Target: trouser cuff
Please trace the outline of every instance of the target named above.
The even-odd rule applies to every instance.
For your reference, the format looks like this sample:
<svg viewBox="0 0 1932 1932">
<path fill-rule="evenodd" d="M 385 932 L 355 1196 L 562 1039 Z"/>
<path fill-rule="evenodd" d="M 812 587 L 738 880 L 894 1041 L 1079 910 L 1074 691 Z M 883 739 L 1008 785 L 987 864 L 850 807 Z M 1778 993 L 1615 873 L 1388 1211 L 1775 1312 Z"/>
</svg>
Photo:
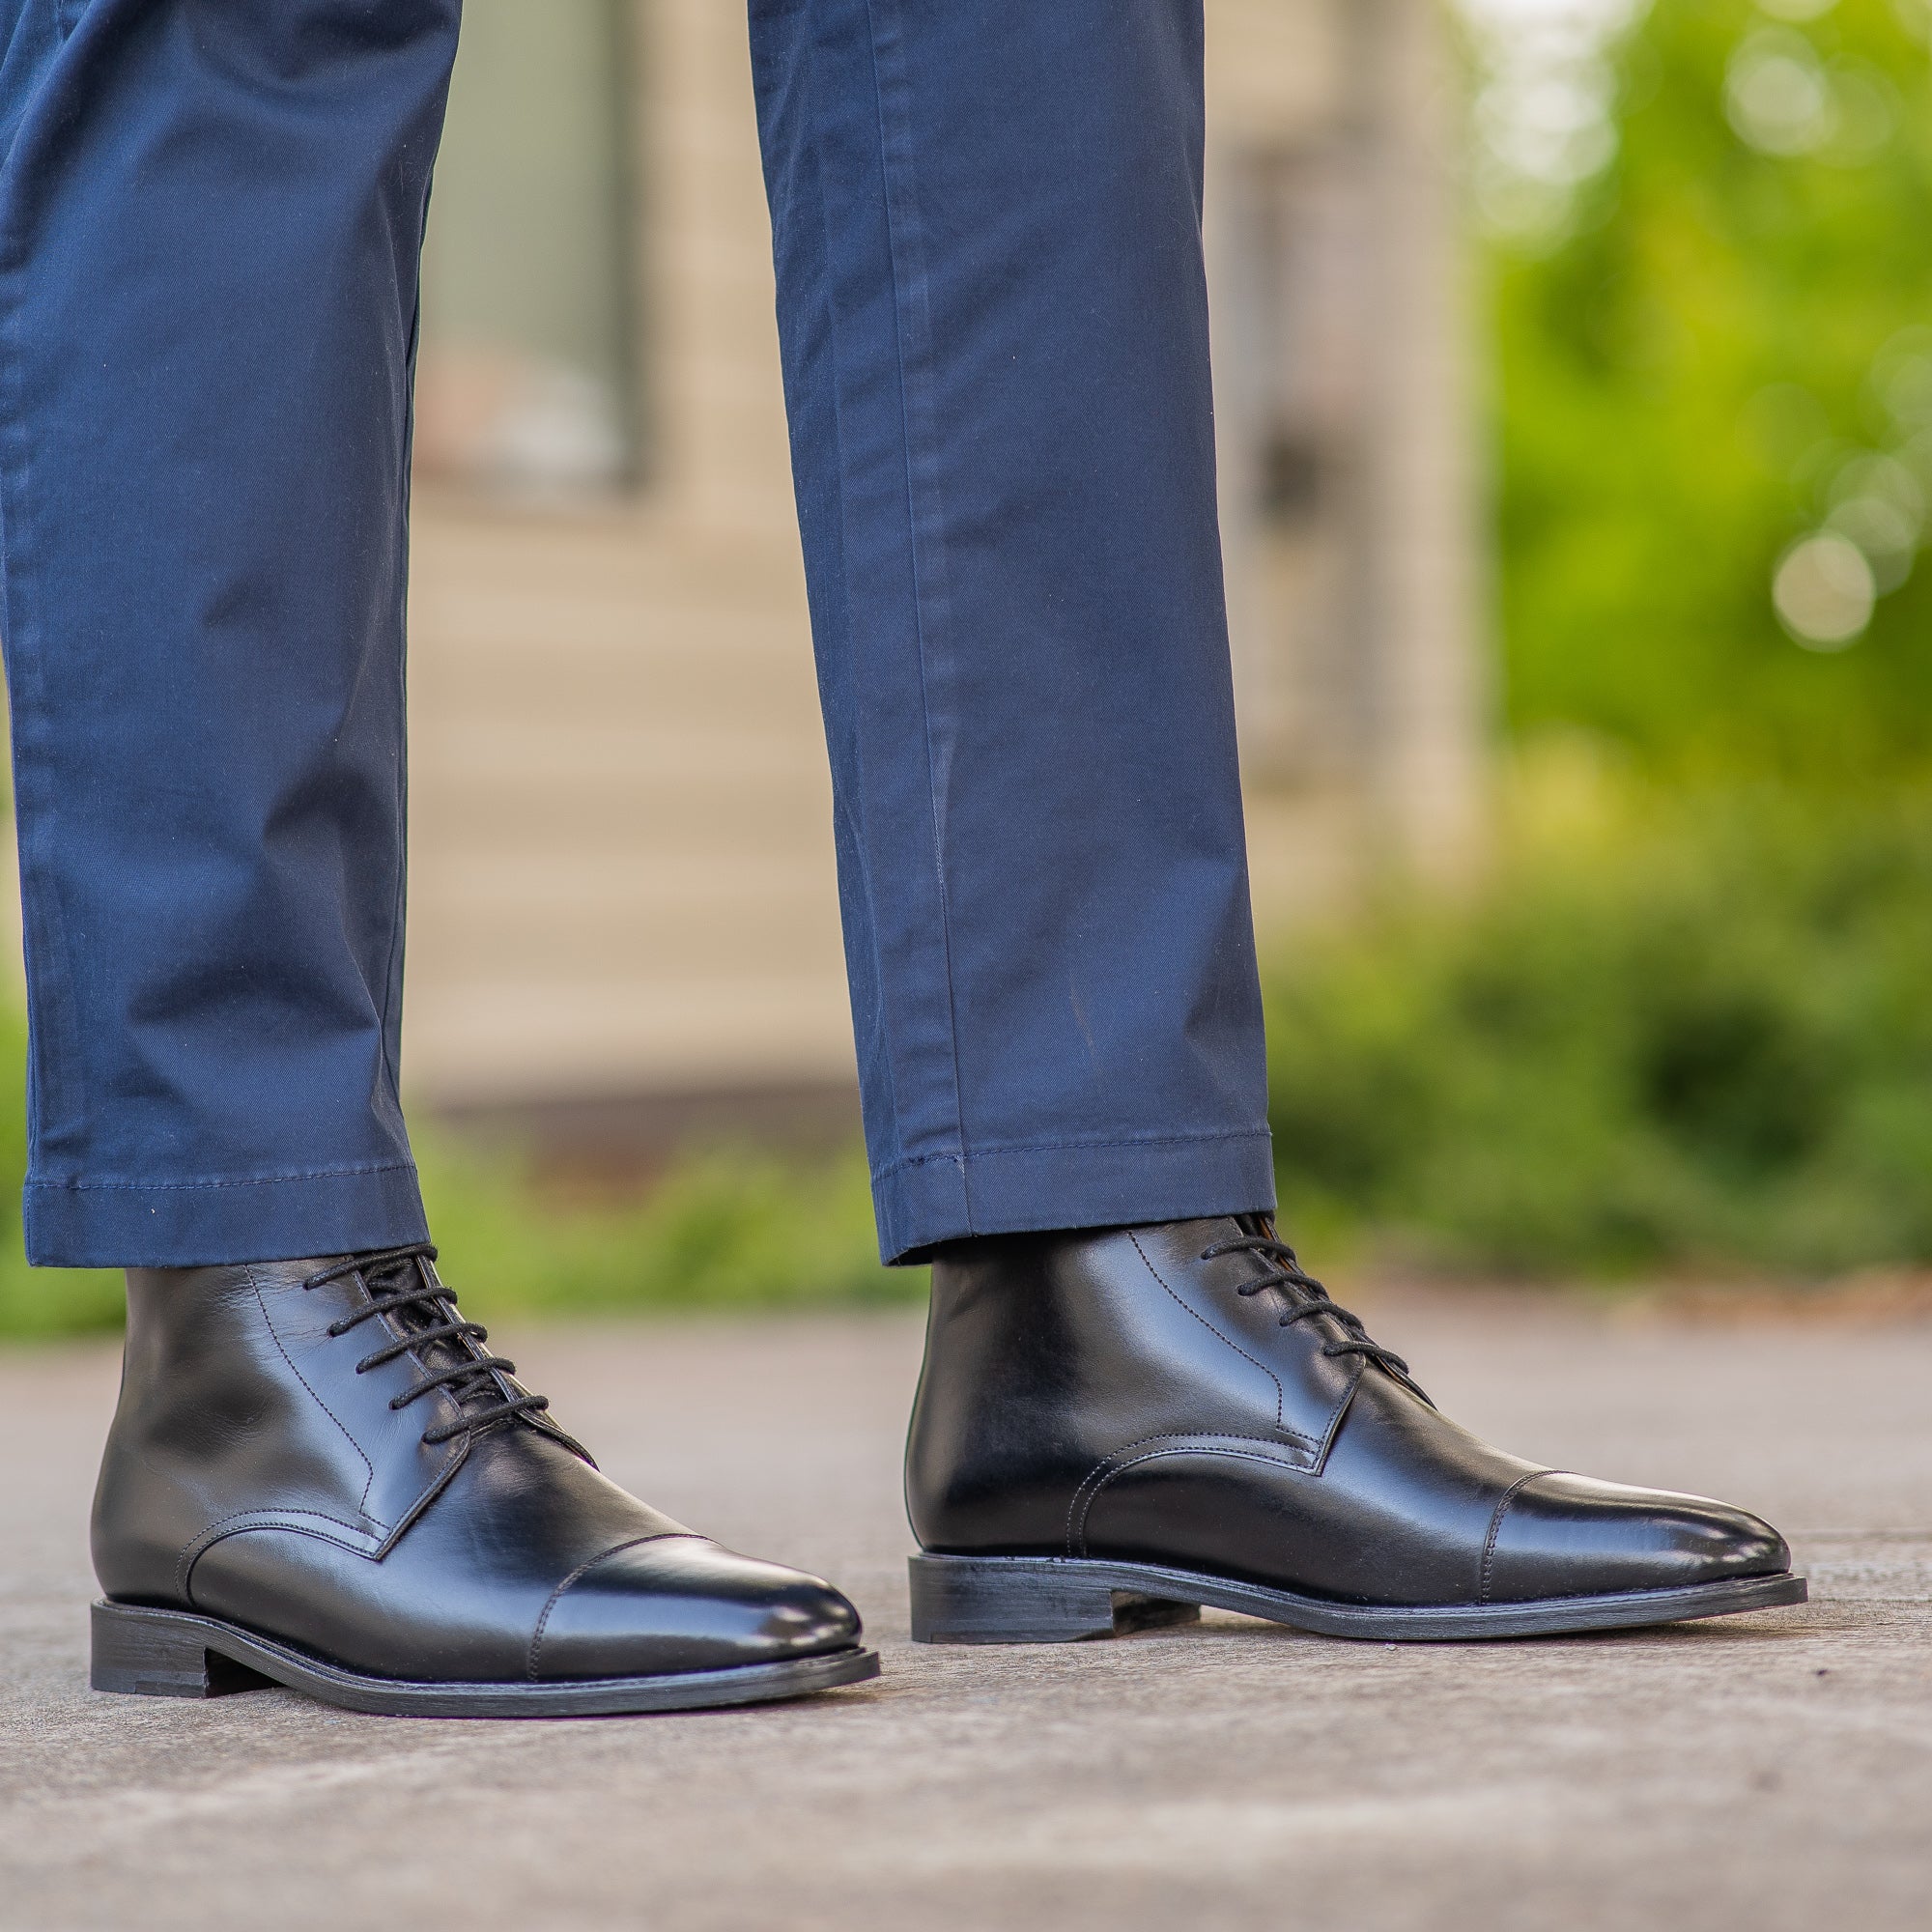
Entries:
<svg viewBox="0 0 1932 1932">
<path fill-rule="evenodd" d="M 1271 1138 L 1265 1128 L 1211 1136 L 1009 1148 L 912 1158 L 872 1177 L 882 1259 L 889 1264 L 916 1263 L 937 1243 L 973 1236 L 1129 1225 L 1272 1210 L 1275 1199 Z"/>
<path fill-rule="evenodd" d="M 35 1265 L 79 1267 L 185 1267 L 350 1254 L 423 1240 L 428 1231 L 414 1165 L 403 1163 L 344 1171 L 163 1184 L 30 1181 L 23 1190 L 24 1229 L 29 1262 Z"/>
</svg>

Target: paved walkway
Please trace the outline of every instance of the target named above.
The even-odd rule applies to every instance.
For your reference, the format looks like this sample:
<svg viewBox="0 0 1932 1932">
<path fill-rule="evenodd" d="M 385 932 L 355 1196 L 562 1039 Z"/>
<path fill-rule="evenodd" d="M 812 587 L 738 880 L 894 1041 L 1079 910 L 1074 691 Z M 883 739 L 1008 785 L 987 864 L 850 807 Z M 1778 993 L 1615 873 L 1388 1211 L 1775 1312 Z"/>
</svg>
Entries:
<svg viewBox="0 0 1932 1932">
<path fill-rule="evenodd" d="M 1426 1299 L 1384 1304 L 1376 1331 L 1410 1356 L 1445 1407 L 1523 1454 L 1614 1477 L 1703 1490 L 1756 1507 L 1792 1531 L 1815 1583 L 1808 1608 L 1646 1634 L 1492 1646 L 1352 1646 L 1216 1617 L 1200 1630 L 1068 1648 L 922 1650 L 906 1643 L 896 1457 L 919 1339 L 902 1318 L 541 1331 L 512 1349 L 616 1478 L 728 1542 L 827 1571 L 855 1594 L 887 1656 L 884 1681 L 806 1704 L 709 1716 L 506 1725 L 398 1720 L 335 1714 L 281 1690 L 199 1704 L 95 1697 L 84 1688 L 85 1508 L 115 1365 L 98 1347 L 0 1356 L 0 1926 L 15 1932 L 349 1928 L 440 1921 L 548 1932 L 594 1928 L 1234 1928 L 1515 1932 L 1925 1927 L 1932 1873 L 1932 1328 L 1695 1329 L 1621 1325 L 1571 1312 Z"/>
</svg>

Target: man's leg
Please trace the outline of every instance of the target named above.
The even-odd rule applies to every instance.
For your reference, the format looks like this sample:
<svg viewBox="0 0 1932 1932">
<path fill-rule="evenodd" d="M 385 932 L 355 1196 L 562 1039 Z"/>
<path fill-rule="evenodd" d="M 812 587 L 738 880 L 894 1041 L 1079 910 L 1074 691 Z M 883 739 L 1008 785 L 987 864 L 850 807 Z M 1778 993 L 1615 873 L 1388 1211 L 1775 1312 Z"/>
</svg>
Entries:
<svg viewBox="0 0 1932 1932">
<path fill-rule="evenodd" d="M 1170 0 L 754 0 L 752 9 L 800 506 L 837 798 L 837 837 L 867 1123 L 884 1250 L 892 1257 L 969 1235 L 1269 1208 L 1273 1186 L 1220 565 L 1200 217 L 1202 142 L 1199 8 Z"/>
<path fill-rule="evenodd" d="M 425 1234 L 396 1087 L 404 868 L 403 613 L 410 385 L 419 240 L 456 25 L 456 0 L 397 0 L 389 6 L 33 0 L 14 6 L 3 80 L 12 138 L 0 185 L 0 523 L 32 1032 L 28 1248 L 42 1264 L 186 1265 L 382 1247 Z"/>
<path fill-rule="evenodd" d="M 1273 1199 L 1218 553 L 1201 229 L 1201 0 L 751 0 L 798 490 L 829 739 L 860 1065 L 884 1252 L 936 1250 L 929 1347 L 909 1445 L 916 1635 L 1010 1641 L 1105 1634 L 1123 1600 L 1162 1621 L 1208 1602 L 1348 1635 L 1479 1635 L 1644 1623 L 1797 1600 L 1784 1545 L 1765 1523 L 1718 1504 L 1563 1476 L 1492 1451 L 1436 1414 L 1398 1358 L 1330 1301 L 1265 1219 Z"/>
<path fill-rule="evenodd" d="M 428 1246 L 395 1087 L 403 887 L 403 608 L 411 377 L 420 229 L 458 24 L 458 0 L 17 0 L 0 7 L 0 515 L 35 1057 L 28 1228 L 35 1260 L 128 1266 L 127 1368 L 95 1505 L 95 1683 L 105 1690 L 201 1696 L 277 1680 L 362 1710 L 448 1715 L 573 1714 L 750 1702 L 871 1675 L 852 1607 L 817 1578 L 730 1554 L 610 1485 L 456 1310 Z"/>
</svg>

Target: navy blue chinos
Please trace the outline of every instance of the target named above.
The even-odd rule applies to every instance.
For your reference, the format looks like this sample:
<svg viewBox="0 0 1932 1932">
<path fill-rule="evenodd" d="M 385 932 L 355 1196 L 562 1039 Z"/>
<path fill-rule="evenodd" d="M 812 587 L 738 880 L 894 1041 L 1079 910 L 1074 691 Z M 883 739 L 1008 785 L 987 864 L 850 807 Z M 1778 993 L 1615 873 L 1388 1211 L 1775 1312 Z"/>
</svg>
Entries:
<svg viewBox="0 0 1932 1932">
<path fill-rule="evenodd" d="M 962 1236 L 1261 1209 L 1273 1193 L 1216 523 L 1200 209 L 1202 0 L 752 0 L 752 30 L 800 514 L 828 742 L 858 1060 L 883 1253 L 896 1260 Z M 185 1265 L 360 1251 L 426 1235 L 398 1090 L 405 871 L 404 603 L 418 248 L 460 16 L 459 0 L 0 0 L 0 610 L 11 701 L 32 1037 L 27 1244 L 40 1264 Z"/>
</svg>

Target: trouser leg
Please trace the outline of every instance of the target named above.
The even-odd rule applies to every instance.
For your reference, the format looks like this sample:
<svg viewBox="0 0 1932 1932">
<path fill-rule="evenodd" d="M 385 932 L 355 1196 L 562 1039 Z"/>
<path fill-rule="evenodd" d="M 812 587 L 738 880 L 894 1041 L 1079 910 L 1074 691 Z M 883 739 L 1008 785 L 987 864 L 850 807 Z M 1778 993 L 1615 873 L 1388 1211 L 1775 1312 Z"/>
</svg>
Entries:
<svg viewBox="0 0 1932 1932">
<path fill-rule="evenodd" d="M 894 1258 L 958 1236 L 1256 1210 L 1273 1203 L 1261 1034 L 1216 524 L 1201 219 L 1201 0 L 751 0 L 798 496 L 837 805 L 837 841 L 862 1082 L 883 1251 Z"/>
<path fill-rule="evenodd" d="M 0 182 L 0 522 L 32 1035 L 28 1249 L 38 1263 L 175 1266 L 365 1249 L 422 1236 L 422 1214 L 395 1086 L 403 894 L 403 615 L 410 381 L 422 215 L 458 21 L 450 0 L 13 0 L 1 6 L 0 126 L 10 145 Z"/>
</svg>

